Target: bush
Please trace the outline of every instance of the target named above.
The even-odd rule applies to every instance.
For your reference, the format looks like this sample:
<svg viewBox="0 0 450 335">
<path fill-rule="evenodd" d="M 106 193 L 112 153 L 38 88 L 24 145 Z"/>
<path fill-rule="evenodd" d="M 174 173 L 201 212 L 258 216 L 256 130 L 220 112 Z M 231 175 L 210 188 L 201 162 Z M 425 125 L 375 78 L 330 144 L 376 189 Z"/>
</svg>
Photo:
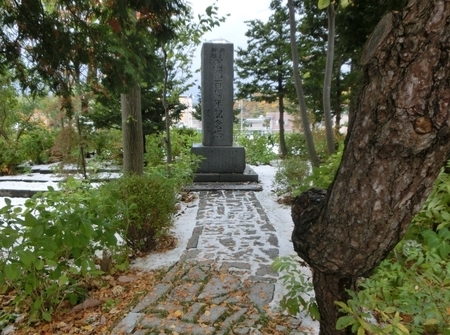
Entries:
<svg viewBox="0 0 450 335">
<path fill-rule="evenodd" d="M 291 157 L 281 161 L 274 180 L 274 185 L 277 195 L 286 195 L 289 197 L 294 197 L 307 190 L 313 187 L 327 189 L 334 179 L 336 173 L 341 161 L 343 150 L 342 144 L 339 149 L 335 154 L 331 156 L 322 164 L 318 167 L 311 167 L 309 162 L 300 157 Z"/>
<path fill-rule="evenodd" d="M 311 168 L 309 162 L 297 157 L 289 157 L 282 161 L 281 160 L 273 182 L 273 186 L 277 195 L 279 196 L 283 195 L 288 197 L 292 197 L 293 193 L 300 187 L 304 184 L 304 180 L 309 176 Z"/>
<path fill-rule="evenodd" d="M 11 201 L 6 199 L 7 206 L 0 208 L 0 220 L 3 224 L 0 228 L 0 284 L 1 292 L 16 290 L 13 304 L 20 313 L 28 313 L 29 323 L 42 319 L 49 321 L 53 313 L 65 299 L 75 304 L 86 298 L 86 290 L 83 286 L 84 278 L 103 274 L 95 267 L 96 251 L 117 249 L 117 240 L 115 234 L 118 229 L 117 210 L 117 202 L 111 197 L 103 197 L 98 190 L 93 190 L 86 184 L 70 179 L 61 191 L 56 191 L 50 188 L 48 192 L 38 194 L 26 201 L 24 209 L 11 206 Z"/>
<path fill-rule="evenodd" d="M 286 133 L 285 136 L 285 140 L 287 151 L 287 155 L 288 157 L 292 156 L 299 157 L 303 158 L 304 160 L 308 159 L 308 153 L 307 151 L 305 138 L 304 134 L 294 132 L 290 133 Z"/>
<path fill-rule="evenodd" d="M 32 126 L 20 137 L 19 141 L 21 149 L 23 152 L 23 156 L 28 160 L 35 164 L 41 164 L 46 163 L 49 161 L 51 154 L 51 148 L 53 147 L 55 138 L 55 133 L 49 128 L 39 124 L 37 124 Z"/>
<path fill-rule="evenodd" d="M 246 151 L 246 163 L 254 165 L 265 165 L 270 164 L 270 161 L 277 158 L 277 154 L 275 153 L 275 149 L 277 145 L 275 137 L 272 134 L 255 131 L 253 132 L 239 132 L 236 138 L 236 142 L 240 145 L 244 147 Z"/>
<path fill-rule="evenodd" d="M 121 228 L 124 232 L 124 238 L 129 247 L 135 251 L 146 252 L 154 250 L 157 246 L 159 239 L 163 236 L 167 234 L 172 225 L 172 219 L 176 200 L 175 185 L 174 181 L 155 171 L 141 175 L 128 175 L 113 181 L 103 187 L 103 191 L 113 195 L 113 197 L 118 199 L 120 203 L 118 207 L 120 211 L 119 215 L 122 220 Z"/>
<path fill-rule="evenodd" d="M 22 151 L 18 150 L 16 142 L 9 142 L 0 137 L 0 147 L 2 148 L 0 151 L 0 175 L 9 175 L 15 173 L 18 165 L 25 161 L 26 157 Z"/>
<path fill-rule="evenodd" d="M 146 148 L 147 152 L 144 159 L 147 163 L 146 170 L 150 173 L 157 172 L 173 180 L 177 188 L 187 185 L 192 183 L 194 174 L 197 169 L 200 162 L 201 158 L 191 153 L 192 144 L 201 141 L 200 134 L 196 131 L 192 129 L 181 128 L 175 129 L 171 132 L 172 153 L 172 163 L 167 165 L 165 161 L 166 157 L 165 134 L 161 133 L 151 135 L 146 137 Z"/>
</svg>

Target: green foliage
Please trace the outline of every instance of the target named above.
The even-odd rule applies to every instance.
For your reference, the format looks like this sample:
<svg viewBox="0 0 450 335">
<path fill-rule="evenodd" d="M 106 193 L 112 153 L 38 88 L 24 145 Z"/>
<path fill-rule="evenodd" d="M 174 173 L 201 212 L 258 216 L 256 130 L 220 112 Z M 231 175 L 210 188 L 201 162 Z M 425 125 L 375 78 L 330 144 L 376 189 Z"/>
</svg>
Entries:
<svg viewBox="0 0 450 335">
<path fill-rule="evenodd" d="M 86 139 L 88 152 L 92 150 L 95 154 L 95 159 L 102 161 L 112 161 L 120 165 L 122 164 L 122 134 L 120 130 L 116 129 L 97 129 L 89 134 Z"/>
<path fill-rule="evenodd" d="M 53 147 L 55 138 L 56 136 L 55 131 L 41 124 L 36 124 L 27 129 L 25 133 L 20 137 L 19 144 L 20 149 L 23 153 L 22 155 L 25 159 L 30 161 L 35 164 L 43 164 L 48 162 L 51 156 L 51 148 Z"/>
<path fill-rule="evenodd" d="M 0 138 L 0 147 L 2 148 L 0 151 L 0 175 L 5 174 L 13 174 L 19 164 L 23 162 L 26 158 L 21 151 L 17 150 L 17 145 L 13 145 L 9 142 L 2 138 Z"/>
<path fill-rule="evenodd" d="M 305 183 L 305 179 L 308 178 L 309 173 L 310 175 L 311 166 L 309 162 L 303 159 L 296 157 L 290 157 L 280 161 L 273 183 L 274 188 L 277 195 L 279 196 L 283 195 L 288 196 L 292 196 L 293 194 L 298 192 L 299 187 Z"/>
<path fill-rule="evenodd" d="M 175 185 L 174 181 L 155 171 L 141 175 L 128 175 L 112 181 L 102 187 L 103 191 L 111 195 L 118 200 L 118 216 L 122 218 L 120 227 L 124 234 L 125 241 L 132 250 L 145 252 L 150 251 L 155 249 L 159 240 L 162 236 L 167 235 L 172 225 L 172 217 L 176 200 L 175 191 Z"/>
<path fill-rule="evenodd" d="M 271 266 L 276 271 L 282 273 L 280 279 L 283 286 L 287 289 L 287 293 L 283 297 L 280 303 L 283 310 L 287 310 L 292 315 L 297 315 L 299 312 L 304 311 L 314 319 L 319 319 L 319 313 L 317 305 L 313 296 L 313 286 L 311 282 L 300 265 L 298 256 L 293 255 L 288 257 L 278 257 Z"/>
<path fill-rule="evenodd" d="M 28 312 L 30 323 L 41 319 L 49 321 L 53 312 L 58 308 L 63 300 L 69 300 L 73 305 L 86 297 L 86 291 L 82 284 L 82 278 L 99 275 L 103 272 L 98 270 L 95 264 L 95 251 L 106 249 L 117 249 L 117 239 L 115 234 L 118 230 L 117 203 L 112 196 L 104 197 L 99 190 L 91 189 L 87 184 L 69 179 L 60 192 L 50 188 L 47 192 L 41 193 L 26 201 L 24 208 L 12 206 L 10 200 L 6 199 L 6 206 L 0 209 L 0 218 L 3 224 L 0 230 L 0 248 L 1 252 L 0 267 L 0 287 L 2 291 L 16 289 L 16 297 L 13 302 L 20 312 Z"/>
<path fill-rule="evenodd" d="M 339 167 L 342 158 L 343 150 L 343 145 L 341 145 L 339 149 L 336 153 L 332 155 L 323 163 L 318 167 L 312 167 L 312 174 L 303 180 L 303 181 L 299 187 L 293 194 L 296 195 L 301 193 L 312 187 L 326 189 L 330 186 L 333 181 Z"/>
<path fill-rule="evenodd" d="M 305 137 L 304 134 L 296 132 L 293 132 L 285 134 L 285 139 L 287 151 L 287 156 L 290 157 L 294 156 L 295 157 L 300 157 L 306 159 L 307 159 L 308 155 L 306 147 Z"/>
<path fill-rule="evenodd" d="M 236 137 L 236 141 L 239 145 L 244 147 L 246 151 L 246 162 L 249 164 L 258 165 L 262 165 L 269 164 L 271 160 L 277 159 L 277 155 L 275 154 L 276 142 L 277 137 L 273 134 L 268 133 L 256 132 L 239 132 Z"/>
<path fill-rule="evenodd" d="M 146 149 L 145 160 L 147 163 L 146 171 L 156 171 L 173 180 L 175 184 L 178 188 L 192 183 L 194 174 L 200 162 L 200 158 L 191 153 L 192 144 L 201 142 L 201 136 L 196 130 L 185 128 L 179 128 L 171 130 L 172 156 L 172 163 L 168 165 L 164 163 L 166 155 L 165 134 L 161 133 L 153 134 L 146 137 Z"/>
<path fill-rule="evenodd" d="M 444 167 L 436 180 L 431 193 L 420 212 L 414 217 L 413 226 L 419 229 L 430 229 L 435 230 L 446 227 L 450 227 L 450 176 L 449 172 L 450 164 L 448 163 L 446 169 Z"/>
<path fill-rule="evenodd" d="M 345 303 L 341 301 L 337 303 L 346 315 L 340 318 L 338 324 L 339 329 L 349 326 L 360 334 L 450 334 L 450 316 L 448 305 L 450 298 L 450 266 L 448 261 L 450 252 L 450 233 L 447 219 L 450 215 L 448 204 L 448 193 L 450 182 L 450 176 L 443 170 L 436 181 L 432 192 L 422 209 L 415 217 L 404 239 L 398 244 L 389 258 L 383 261 L 372 276 L 363 280 L 360 284 L 361 289 L 358 293 L 350 292 L 352 298 Z M 368 316 L 376 316 L 376 321 L 369 321 Z"/>
<path fill-rule="evenodd" d="M 275 176 L 274 185 L 277 195 L 284 195 L 294 197 L 312 187 L 327 189 L 333 181 L 341 160 L 343 151 L 343 145 L 341 145 L 339 150 L 318 167 L 311 167 L 310 163 L 302 156 L 298 156 L 290 157 L 280 162 L 280 164 Z"/>
</svg>

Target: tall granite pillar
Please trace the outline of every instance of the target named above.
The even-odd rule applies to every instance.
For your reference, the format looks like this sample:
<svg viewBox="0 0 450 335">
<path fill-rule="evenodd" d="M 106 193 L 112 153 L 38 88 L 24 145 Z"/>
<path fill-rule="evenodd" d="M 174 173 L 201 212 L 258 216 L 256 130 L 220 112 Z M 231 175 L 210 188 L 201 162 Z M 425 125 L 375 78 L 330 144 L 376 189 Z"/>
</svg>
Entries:
<svg viewBox="0 0 450 335">
<path fill-rule="evenodd" d="M 233 55 L 233 43 L 204 43 L 202 47 L 201 56 L 202 137 L 202 143 L 193 145 L 192 152 L 204 158 L 197 171 L 197 180 L 203 175 L 203 181 L 243 181 L 246 179 L 235 175 L 243 175 L 246 168 L 245 159 L 245 151 L 244 147 L 233 146 Z"/>
</svg>

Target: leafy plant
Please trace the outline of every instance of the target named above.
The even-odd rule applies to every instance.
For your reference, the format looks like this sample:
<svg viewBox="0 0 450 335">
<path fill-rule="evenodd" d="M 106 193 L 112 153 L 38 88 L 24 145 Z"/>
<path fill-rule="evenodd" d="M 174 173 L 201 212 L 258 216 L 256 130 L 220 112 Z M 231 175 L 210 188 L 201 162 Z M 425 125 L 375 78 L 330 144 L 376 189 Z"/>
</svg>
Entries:
<svg viewBox="0 0 450 335">
<path fill-rule="evenodd" d="M 191 153 L 191 148 L 194 143 L 201 141 L 200 134 L 192 129 L 181 128 L 175 129 L 171 132 L 172 152 L 172 163 L 166 164 L 164 161 L 166 147 L 164 145 L 164 133 L 159 133 L 147 136 L 146 154 L 145 159 L 147 163 L 146 171 L 150 173 L 159 173 L 172 180 L 178 189 L 185 185 L 192 183 L 194 173 L 202 159 Z"/>
<path fill-rule="evenodd" d="M 297 256 L 291 255 L 292 256 L 280 257 L 273 262 L 272 267 L 275 271 L 283 273 L 280 278 L 282 285 L 287 289 L 287 293 L 283 297 L 280 303 L 283 310 L 287 310 L 291 315 L 295 315 L 302 311 L 306 312 L 314 319 L 319 319 L 320 315 L 318 309 L 314 296 L 311 294 L 314 289 L 312 283 L 302 270 Z"/>
<path fill-rule="evenodd" d="M 0 285 L 1 291 L 15 290 L 14 304 L 19 311 L 29 313 L 29 323 L 42 319 L 49 321 L 53 313 L 65 299 L 74 304 L 85 298 L 86 292 L 82 284 L 82 278 L 97 276 L 104 272 L 97 270 L 95 251 L 105 249 L 117 249 L 117 239 L 116 234 L 119 222 L 117 218 L 117 202 L 115 198 L 101 196 L 100 191 L 92 189 L 88 184 L 69 179 L 60 192 L 50 188 L 47 192 L 41 193 L 26 201 L 24 208 L 12 206 L 9 199 L 5 199 L 6 205 L 0 209 L 0 218 L 3 224 L 0 230 Z"/>
<path fill-rule="evenodd" d="M 291 197 L 295 190 L 297 190 L 304 182 L 310 173 L 311 167 L 309 162 L 297 157 L 290 157 L 280 162 L 273 183 L 275 191 L 278 196 L 285 195 Z"/>
<path fill-rule="evenodd" d="M 129 247 L 136 251 L 148 252 L 156 248 L 159 238 L 167 234 L 172 224 L 172 216 L 176 200 L 175 193 L 175 185 L 174 181 L 155 171 L 141 175 L 126 175 L 103 186 L 103 191 L 114 196 L 119 201 L 118 212 L 118 216 L 121 220 L 121 228 L 124 232 L 124 238 Z"/>
<path fill-rule="evenodd" d="M 237 134 L 236 141 L 237 143 L 245 148 L 246 152 L 246 163 L 254 165 L 260 165 L 269 164 L 271 160 L 277 159 L 277 155 L 274 150 L 277 148 L 276 142 L 276 138 L 274 135 L 255 131 L 256 132 L 240 132 Z"/>
</svg>

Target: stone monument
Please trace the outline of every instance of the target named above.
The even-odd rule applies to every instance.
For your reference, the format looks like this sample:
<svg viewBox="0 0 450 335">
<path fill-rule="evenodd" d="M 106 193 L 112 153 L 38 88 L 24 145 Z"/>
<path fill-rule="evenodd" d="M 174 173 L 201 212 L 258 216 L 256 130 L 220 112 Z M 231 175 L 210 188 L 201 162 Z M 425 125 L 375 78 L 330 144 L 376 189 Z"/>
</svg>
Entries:
<svg viewBox="0 0 450 335">
<path fill-rule="evenodd" d="M 201 182 L 219 181 L 224 182 L 258 181 L 258 176 L 245 165 L 245 148 L 238 146 L 233 146 L 233 49 L 233 43 L 224 43 L 210 42 L 203 44 L 201 54 L 201 89 L 202 111 L 202 144 L 195 144 L 192 148 L 192 153 L 204 157 L 194 177 L 194 181 Z"/>
</svg>

